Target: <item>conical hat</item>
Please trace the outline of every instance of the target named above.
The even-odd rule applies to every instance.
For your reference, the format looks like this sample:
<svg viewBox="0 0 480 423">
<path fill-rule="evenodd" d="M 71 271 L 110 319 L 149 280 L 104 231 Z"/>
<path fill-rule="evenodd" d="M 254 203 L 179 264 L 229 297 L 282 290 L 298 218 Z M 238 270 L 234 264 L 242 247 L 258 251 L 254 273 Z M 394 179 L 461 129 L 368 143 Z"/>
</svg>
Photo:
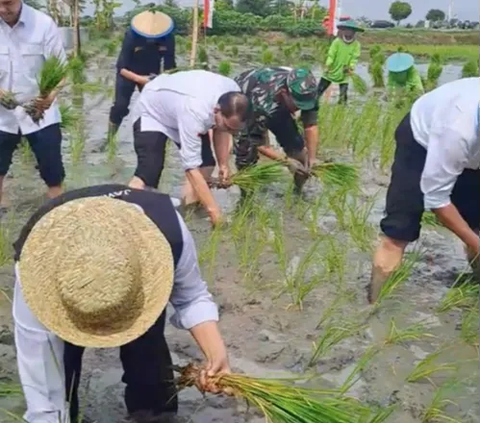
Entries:
<svg viewBox="0 0 480 423">
<path fill-rule="evenodd" d="M 174 28 L 174 23 L 171 17 L 161 12 L 155 11 L 145 11 L 140 13 L 133 18 L 131 22 L 131 27 L 134 32 L 139 35 L 146 38 L 158 38 L 163 37 L 171 33 Z"/>
<path fill-rule="evenodd" d="M 396 53 L 392 55 L 387 59 L 387 69 L 389 72 L 398 73 L 403 72 L 411 68 L 414 64 L 414 60 L 413 56 L 407 53 Z"/>
<path fill-rule="evenodd" d="M 142 336 L 157 320 L 167 305 L 173 288 L 174 264 L 170 245 L 159 229 L 138 206 L 120 200 L 103 197 L 94 197 L 73 200 L 55 208 L 42 217 L 33 228 L 24 245 L 18 267 L 19 280 L 26 304 L 41 323 L 60 338 L 75 345 L 87 347 L 117 347 L 128 343 Z"/>
</svg>

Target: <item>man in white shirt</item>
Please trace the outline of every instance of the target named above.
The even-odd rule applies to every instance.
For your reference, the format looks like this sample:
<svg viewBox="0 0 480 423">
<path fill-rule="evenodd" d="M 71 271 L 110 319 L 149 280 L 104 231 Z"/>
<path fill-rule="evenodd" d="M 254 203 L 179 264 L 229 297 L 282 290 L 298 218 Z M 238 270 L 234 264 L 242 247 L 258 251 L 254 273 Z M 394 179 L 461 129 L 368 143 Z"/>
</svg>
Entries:
<svg viewBox="0 0 480 423">
<path fill-rule="evenodd" d="M 424 210 L 431 210 L 443 225 L 449 229 L 465 243 L 470 260 L 478 260 L 479 248 L 480 204 L 478 196 L 480 191 L 480 157 L 479 124 L 480 78 L 465 78 L 444 85 L 424 95 L 414 103 L 411 111 L 397 128 L 396 135 L 396 151 L 391 180 L 386 199 L 386 215 L 380 224 L 384 235 L 374 257 L 372 276 L 368 294 L 371 304 L 376 301 L 383 285 L 392 273 L 401 263 L 406 246 L 420 237 L 421 221 Z"/>
<path fill-rule="evenodd" d="M 13 154 L 20 142 L 22 135 L 26 137 L 36 157 L 41 177 L 48 187 L 48 197 L 53 198 L 61 194 L 65 173 L 61 153 L 61 145 L 62 137 L 60 128 L 61 116 L 55 100 L 57 90 L 45 99 L 39 97 L 39 88 L 37 83 L 42 66 L 45 60 L 52 56 L 59 57 L 62 61 L 66 60 L 62 38 L 57 26 L 49 16 L 26 5 L 20 0 L 0 0 L 0 101 L 8 93 L 14 93 L 18 107 L 5 107 L 0 103 L 0 205 L 3 188 L 3 182 L 11 164 Z M 38 111 L 44 111 L 44 117 L 37 125 L 20 105 L 28 102 L 34 98 Z"/>
<path fill-rule="evenodd" d="M 171 303 L 175 311 L 170 321 L 175 327 L 189 331 L 204 353 L 206 361 L 202 386 L 209 390 L 208 376 L 231 372 L 227 352 L 218 327 L 218 309 L 200 273 L 194 241 L 182 218 L 174 208 L 168 195 L 133 189 L 123 185 L 99 185 L 68 192 L 43 205 L 28 221 L 15 244 L 16 279 L 13 304 L 18 369 L 27 405 L 25 420 L 29 423 L 76 423 L 82 408 L 79 403 L 78 393 L 84 348 L 119 348 L 124 374 L 126 408 L 135 423 L 165 422 L 177 412 L 178 407 L 171 356 L 164 334 L 167 302 Z"/>
<path fill-rule="evenodd" d="M 211 174 L 216 164 L 211 147 L 209 131 L 213 130 L 213 142 L 221 179 L 226 180 L 229 176 L 228 160 L 231 136 L 244 128 L 250 109 L 250 104 L 246 96 L 240 92 L 240 88 L 236 82 L 224 76 L 203 70 L 193 70 L 161 75 L 144 86 L 134 112 L 134 142 L 138 163 L 134 178 L 130 182 L 131 187 L 141 189 L 148 187 L 157 188 L 164 165 L 167 138 L 171 139 L 179 149 L 183 167 L 187 180 L 191 185 L 197 197 L 209 214 L 214 225 L 221 223 L 221 212 L 209 188 L 206 180 Z"/>
</svg>

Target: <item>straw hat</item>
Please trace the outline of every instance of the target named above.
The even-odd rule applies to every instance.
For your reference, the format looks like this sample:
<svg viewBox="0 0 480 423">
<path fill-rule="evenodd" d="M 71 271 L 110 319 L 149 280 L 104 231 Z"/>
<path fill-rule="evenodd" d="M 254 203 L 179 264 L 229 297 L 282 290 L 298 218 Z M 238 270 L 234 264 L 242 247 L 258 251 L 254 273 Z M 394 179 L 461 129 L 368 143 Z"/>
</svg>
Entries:
<svg viewBox="0 0 480 423">
<path fill-rule="evenodd" d="M 414 64 L 414 59 L 412 55 L 405 53 L 395 53 L 390 56 L 387 60 L 387 69 L 389 72 L 398 73 L 403 72 L 411 68 Z"/>
<path fill-rule="evenodd" d="M 161 12 L 151 11 L 145 11 L 135 16 L 134 17 L 131 22 L 131 27 L 134 32 L 139 35 L 146 38 L 160 38 L 168 35 L 174 30 L 174 23 L 171 17 Z"/>
<path fill-rule="evenodd" d="M 23 248 L 19 264 L 19 273 L 23 295 L 28 306 L 42 324 L 62 339 L 75 345 L 87 347 L 114 347 L 123 345 L 140 337 L 154 324 L 164 310 L 169 300 L 173 284 L 174 265 L 170 245 L 155 224 L 136 205 L 106 197 L 94 197 L 74 200 L 57 207 L 42 217 L 30 233 Z"/>
</svg>

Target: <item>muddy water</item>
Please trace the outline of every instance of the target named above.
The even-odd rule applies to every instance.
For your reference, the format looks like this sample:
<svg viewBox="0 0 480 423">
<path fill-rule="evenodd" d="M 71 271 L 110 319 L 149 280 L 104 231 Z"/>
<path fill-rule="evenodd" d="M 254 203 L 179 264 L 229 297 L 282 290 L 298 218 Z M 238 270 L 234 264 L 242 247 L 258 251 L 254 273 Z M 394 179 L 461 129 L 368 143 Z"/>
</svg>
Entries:
<svg viewBox="0 0 480 423">
<path fill-rule="evenodd" d="M 394 423 L 419 423 L 424 409 L 432 401 L 434 386 L 427 382 L 410 384 L 404 381 L 418 361 L 445 344 L 454 345 L 445 354 L 444 360 L 467 361 L 461 367 L 460 377 L 478 375 L 478 363 L 468 361 L 478 358 L 477 351 L 459 341 L 458 323 L 461 317 L 456 311 L 439 316 L 434 310 L 455 278 L 455 274 L 464 269 L 465 263 L 462 247 L 449 233 L 439 230 L 426 229 L 421 240 L 426 253 L 406 285 L 401 288 L 398 298 L 366 321 L 367 326 L 361 333 L 338 344 L 325 356 L 320 359 L 315 369 L 319 375 L 308 383 L 313 386 L 330 387 L 340 386 L 346 379 L 364 352 L 370 345 L 383 342 L 391 319 L 394 315 L 399 328 L 420 321 L 429 323 L 430 331 L 437 337 L 418 342 L 385 348 L 362 373 L 351 394 L 370 404 L 380 406 L 397 405 L 397 410 L 390 420 Z M 208 281 L 219 305 L 221 313 L 221 327 L 229 349 L 234 370 L 263 377 L 286 376 L 304 372 L 312 351 L 312 344 L 323 332 L 316 325 L 337 297 L 338 288 L 333 281 L 325 280 L 306 298 L 302 312 L 289 306 L 289 297 L 274 298 L 281 283 L 276 257 L 267 249 L 262 252 L 260 274 L 254 285 L 245 281 L 239 269 L 235 247 L 225 238 L 217 254 L 214 278 Z M 64 143 L 68 189 L 103 182 L 127 182 L 137 164 L 133 152 L 130 120 L 126 119 L 119 133 L 119 151 L 114 162 L 108 162 L 105 153 L 98 153 L 98 146 L 104 141 L 111 99 L 86 95 L 84 106 L 86 132 L 88 136 L 85 150 L 86 158 L 78 165 L 71 165 L 68 135 Z M 117 350 L 91 350 L 86 352 L 83 378 L 82 403 L 86 414 L 101 423 L 120 422 L 124 417 L 122 373 Z M 180 393 L 180 415 L 178 421 L 200 423 L 221 422 L 228 423 L 245 422 L 260 423 L 264 420 L 241 403 L 229 399 L 210 396 L 203 397 L 193 389 Z M 18 153 L 6 187 L 8 200 L 14 205 L 3 219 L 12 218 L 11 233 L 12 239 L 33 209 L 41 203 L 43 187 L 37 176 L 33 162 L 25 163 Z M 354 319 L 367 307 L 364 289 L 368 280 L 369 254 L 349 251 L 345 287 L 350 299 L 347 306 L 338 310 L 340 321 Z M 9 301 L 0 294 L 0 380 L 17 380 Z M 479 422 L 478 376 L 463 390 L 450 397 L 458 403 L 458 408 L 450 406 L 449 411 L 457 415 L 462 422 Z M 312 241 L 312 237 L 295 213 L 286 211 L 285 215 L 287 247 L 291 260 L 300 257 Z M 202 358 L 190 335 L 168 326 L 167 336 L 175 363 L 183 364 Z M 176 148 L 170 148 L 161 189 L 173 195 L 179 195 L 182 175 Z M 364 176 L 364 191 L 368 196 L 380 190 L 379 199 L 368 219 L 376 226 L 382 214 L 387 179 L 367 172 Z M 194 215 L 188 222 L 200 249 L 208 243 L 209 225 L 204 217 Z M 277 186 L 265 193 L 264 201 L 276 208 L 284 207 L 285 186 Z M 214 193 L 227 211 L 232 209 L 238 199 L 238 192 L 231 190 Z M 9 296 L 13 285 L 12 268 L 8 265 L 0 269 L 0 287 Z M 0 407 L 20 414 L 24 406 L 21 398 L 0 400 Z M 90 76 L 108 72 L 102 64 L 109 59 L 101 59 L 91 63 Z M 314 200 L 319 194 L 319 187 L 313 182 L 306 187 L 306 199 Z M 327 214 L 317 224 L 324 231 L 336 223 L 333 216 Z M 441 385 L 449 375 L 440 374 L 431 379 L 433 384 Z M 456 78 L 458 67 L 445 73 L 445 78 Z M 0 422 L 14 421 L 0 414 Z"/>
</svg>

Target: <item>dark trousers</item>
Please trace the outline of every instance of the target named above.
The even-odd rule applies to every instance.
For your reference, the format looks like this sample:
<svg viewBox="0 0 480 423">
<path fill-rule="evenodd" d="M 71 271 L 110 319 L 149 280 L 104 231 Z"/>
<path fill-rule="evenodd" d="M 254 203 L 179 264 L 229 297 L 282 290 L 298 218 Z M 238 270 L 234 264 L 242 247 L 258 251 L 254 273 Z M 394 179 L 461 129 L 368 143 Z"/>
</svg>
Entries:
<svg viewBox="0 0 480 423">
<path fill-rule="evenodd" d="M 53 124 L 38 131 L 25 136 L 36 158 L 40 175 L 48 187 L 54 187 L 61 186 L 65 176 L 65 172 L 61 152 L 62 134 L 59 124 Z M 22 133 L 13 134 L 0 131 L 0 176 L 6 176 L 11 165 L 13 154 L 17 148 L 21 141 Z"/>
<path fill-rule="evenodd" d="M 346 104 L 348 100 L 348 91 L 349 87 L 348 83 L 342 83 L 344 84 L 339 84 L 340 89 L 340 93 L 339 104 Z M 333 83 L 327 79 L 321 78 L 318 88 L 318 93 L 320 98 L 324 93 L 330 86 Z"/>
<path fill-rule="evenodd" d="M 134 147 L 137 157 L 137 167 L 134 175 L 142 180 L 146 186 L 153 188 L 157 188 L 164 168 L 166 149 L 166 145 L 168 141 L 168 137 L 161 132 L 151 131 L 141 131 L 141 118 L 134 123 Z M 211 146 L 210 137 L 208 133 L 200 135 L 201 143 L 201 151 L 202 163 L 200 168 L 209 167 L 215 167 L 216 163 Z"/>
<path fill-rule="evenodd" d="M 115 98 L 114 103 L 110 111 L 110 122 L 116 125 L 116 126 L 120 126 L 123 120 L 129 113 L 129 107 L 131 99 L 136 87 L 141 91 L 143 87 L 141 86 L 137 86 L 134 82 L 129 80 L 125 78 L 118 73 L 116 78 L 115 93 Z"/>
<path fill-rule="evenodd" d="M 386 198 L 386 215 L 381 222 L 381 228 L 384 234 L 393 239 L 409 242 L 413 242 L 419 238 L 421 230 L 421 223 L 424 210 L 424 198 L 420 184 L 428 151 L 415 140 L 410 123 L 410 114 L 408 114 L 400 124 L 396 131 L 396 148 L 394 162 L 392 166 L 392 175 Z M 477 196 L 480 191 L 480 170 L 466 169 L 458 178 L 451 194 L 451 200 L 462 216 L 472 229 L 478 229 L 480 225 L 480 203 Z"/>
<path fill-rule="evenodd" d="M 122 382 L 126 383 L 125 394 L 125 403 L 129 414 L 140 411 L 149 411 L 156 415 L 166 412 L 178 412 L 178 402 L 175 390 L 171 356 L 164 335 L 166 312 L 163 313 L 155 324 L 141 337 L 120 348 L 120 357 L 124 371 Z M 67 399 L 70 403 L 70 414 L 72 423 L 76 423 L 79 415 L 78 389 L 81 375 L 83 348 L 65 342 L 64 359 Z"/>
<path fill-rule="evenodd" d="M 304 149 L 305 145 L 304 139 L 299 130 L 295 120 L 287 109 L 280 107 L 266 122 L 265 128 L 254 124 L 241 133 L 235 143 L 235 162 L 236 166 L 239 170 L 257 163 L 259 158 L 258 155 L 258 147 L 264 145 L 264 138 L 266 131 L 270 130 L 274 135 L 287 156 L 297 158 Z"/>
</svg>

